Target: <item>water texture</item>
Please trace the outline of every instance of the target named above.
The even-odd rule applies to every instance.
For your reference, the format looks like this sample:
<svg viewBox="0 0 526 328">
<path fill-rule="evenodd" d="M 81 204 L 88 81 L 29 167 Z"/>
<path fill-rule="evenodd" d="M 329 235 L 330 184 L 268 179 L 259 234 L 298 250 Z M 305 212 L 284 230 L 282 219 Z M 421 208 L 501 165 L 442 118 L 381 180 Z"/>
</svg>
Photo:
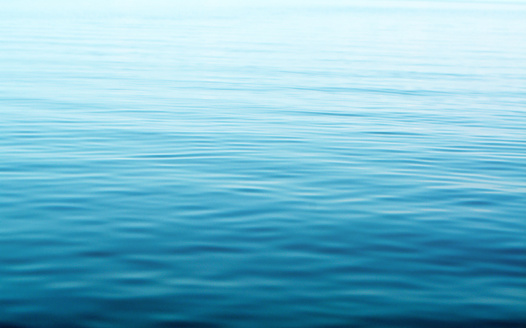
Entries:
<svg viewBox="0 0 526 328">
<path fill-rule="evenodd" d="M 0 327 L 202 327 L 522 327 L 526 322 L 526 2 L 374 1 L 213 2 L 201 0 L 190 5 L 179 1 L 89 1 L 81 4 L 54 0 L 1 3 L 0 25 Z"/>
</svg>

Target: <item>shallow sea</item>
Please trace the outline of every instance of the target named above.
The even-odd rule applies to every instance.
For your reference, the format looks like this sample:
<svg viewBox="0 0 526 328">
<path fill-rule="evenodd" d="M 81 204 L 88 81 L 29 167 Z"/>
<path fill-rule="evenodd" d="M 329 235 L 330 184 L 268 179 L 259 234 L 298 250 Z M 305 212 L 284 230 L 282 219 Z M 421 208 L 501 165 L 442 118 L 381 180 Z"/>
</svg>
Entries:
<svg viewBox="0 0 526 328">
<path fill-rule="evenodd" d="M 526 2 L 410 1 L 275 1 L 219 2 L 200 0 L 189 5 L 181 1 L 116 0 L 79 2 L 27 0 L 2 4 L 0 15 L 0 327 L 137 327 L 240 327 L 316 328 L 327 327 L 522 327 L 526 321 Z"/>
</svg>

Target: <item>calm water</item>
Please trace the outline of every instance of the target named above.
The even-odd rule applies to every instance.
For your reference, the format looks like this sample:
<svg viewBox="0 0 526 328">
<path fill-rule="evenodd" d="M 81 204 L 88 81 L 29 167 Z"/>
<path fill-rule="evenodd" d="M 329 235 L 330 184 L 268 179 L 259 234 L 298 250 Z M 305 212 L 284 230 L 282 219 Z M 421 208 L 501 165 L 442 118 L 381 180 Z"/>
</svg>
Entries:
<svg viewBox="0 0 526 328">
<path fill-rule="evenodd" d="M 91 1 L 80 5 L 54 0 L 2 3 L 0 31 L 0 327 L 195 327 L 314 327 L 521 327 L 526 321 L 526 2 L 338 1 L 217 3 L 203 0 L 190 5 L 175 1 Z"/>
</svg>

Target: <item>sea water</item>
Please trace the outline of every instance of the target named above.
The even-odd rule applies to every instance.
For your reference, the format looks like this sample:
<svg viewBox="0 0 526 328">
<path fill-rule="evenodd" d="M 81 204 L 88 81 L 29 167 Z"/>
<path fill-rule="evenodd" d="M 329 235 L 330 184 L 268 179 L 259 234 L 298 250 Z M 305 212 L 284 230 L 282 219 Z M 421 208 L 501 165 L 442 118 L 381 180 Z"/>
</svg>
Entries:
<svg viewBox="0 0 526 328">
<path fill-rule="evenodd" d="M 26 0 L 1 4 L 0 19 L 0 327 L 183 327 L 314 327 L 519 327 L 526 323 L 526 2 L 516 1 L 223 1 L 150 1 L 96 0 L 80 2 Z"/>
</svg>

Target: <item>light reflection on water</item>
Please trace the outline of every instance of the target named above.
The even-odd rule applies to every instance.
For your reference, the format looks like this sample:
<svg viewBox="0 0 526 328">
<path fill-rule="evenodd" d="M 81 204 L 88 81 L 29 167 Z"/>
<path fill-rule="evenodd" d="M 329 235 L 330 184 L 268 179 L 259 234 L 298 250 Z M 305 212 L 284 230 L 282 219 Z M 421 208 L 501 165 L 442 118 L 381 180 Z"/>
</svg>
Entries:
<svg viewBox="0 0 526 328">
<path fill-rule="evenodd" d="M 92 2 L 78 6 L 56 1 L 47 4 L 8 4 L 0 15 L 0 255 L 0 327 L 518 327 L 526 322 L 525 158 L 526 50 L 523 3 L 374 2 L 366 6 L 357 2 L 241 4 L 235 2 L 186 5 L 157 1 L 153 3 Z"/>
</svg>

